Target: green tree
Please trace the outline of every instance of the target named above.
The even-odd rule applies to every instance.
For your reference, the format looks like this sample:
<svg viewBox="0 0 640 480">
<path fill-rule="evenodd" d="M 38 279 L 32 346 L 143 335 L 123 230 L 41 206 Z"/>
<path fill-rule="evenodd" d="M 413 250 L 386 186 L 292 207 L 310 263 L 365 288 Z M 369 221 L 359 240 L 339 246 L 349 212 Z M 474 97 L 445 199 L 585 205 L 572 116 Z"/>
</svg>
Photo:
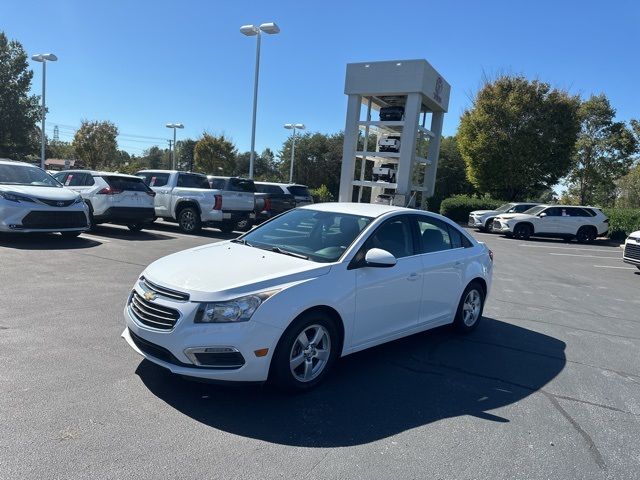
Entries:
<svg viewBox="0 0 640 480">
<path fill-rule="evenodd" d="M 237 151 L 235 145 L 223 134 L 218 136 L 214 136 L 205 132 L 197 142 L 194 148 L 194 154 L 195 170 L 203 173 L 217 175 L 231 175 L 235 167 L 235 160 Z"/>
<path fill-rule="evenodd" d="M 443 137 L 441 141 L 434 195 L 428 200 L 429 210 L 439 212 L 440 204 L 443 199 L 462 194 L 468 195 L 473 193 L 473 187 L 466 177 L 466 166 L 459 149 L 456 137 L 451 135 L 450 137 Z"/>
<path fill-rule="evenodd" d="M 274 152 L 267 147 L 263 152 L 256 156 L 254 160 L 254 177 L 256 180 L 271 181 L 278 180 L 279 178 Z M 241 153 L 238 153 L 235 160 L 235 166 L 233 171 L 233 175 L 243 177 L 248 176 L 250 157 L 250 152 L 245 152 Z"/>
<path fill-rule="evenodd" d="M 502 76 L 493 82 L 485 84 L 474 99 L 472 108 L 463 113 L 457 135 L 460 151 L 467 167 L 467 177 L 479 193 L 507 200 L 520 200 L 525 199 L 553 186 L 569 171 L 573 149 L 579 128 L 578 112 L 579 100 L 565 92 L 551 88 L 549 84 L 537 81 L 530 81 L 520 76 Z"/>
<path fill-rule="evenodd" d="M 21 44 L 15 40 L 9 41 L 6 35 L 0 30 L 0 158 L 24 159 L 28 155 L 37 153 L 39 130 L 36 126 L 36 122 L 40 119 L 39 96 L 29 95 L 33 72 L 28 69 L 27 56 Z"/>
<path fill-rule="evenodd" d="M 177 169 L 182 170 L 189 171 L 193 169 L 194 165 L 194 152 L 196 141 L 191 138 L 177 141 L 176 149 L 178 162 L 177 163 Z"/>
<path fill-rule="evenodd" d="M 617 183 L 619 191 L 619 196 L 615 202 L 616 207 L 629 208 L 640 208 L 640 163 L 630 170 L 628 174 L 620 178 Z"/>
<path fill-rule="evenodd" d="M 75 154 L 72 143 L 58 140 L 55 140 L 47 143 L 45 152 L 46 154 L 46 158 L 69 159 L 75 158 Z"/>
<path fill-rule="evenodd" d="M 115 163 L 118 153 L 116 138 L 118 134 L 118 129 L 112 122 L 106 121 L 93 121 L 83 120 L 80 127 L 75 134 L 73 142 L 73 147 L 78 158 L 82 160 L 86 167 L 93 169 L 100 168 L 107 168 Z"/>
<path fill-rule="evenodd" d="M 146 165 L 147 167 L 152 169 L 167 168 L 168 164 L 167 156 L 164 151 L 157 146 L 153 146 L 148 149 L 144 151 L 142 156 L 140 160 L 142 164 Z"/>
<path fill-rule="evenodd" d="M 632 128 L 637 128 L 637 122 L 630 128 L 623 122 L 614 121 L 616 112 L 605 95 L 601 94 L 596 96 L 592 96 L 580 105 L 579 114 L 581 128 L 576 143 L 572 167 L 567 177 L 568 195 L 576 198 L 581 205 L 596 204 L 604 206 L 613 205 L 616 197 L 616 181 L 627 173 L 634 160 L 633 155 L 637 152 L 638 144 Z"/>
</svg>

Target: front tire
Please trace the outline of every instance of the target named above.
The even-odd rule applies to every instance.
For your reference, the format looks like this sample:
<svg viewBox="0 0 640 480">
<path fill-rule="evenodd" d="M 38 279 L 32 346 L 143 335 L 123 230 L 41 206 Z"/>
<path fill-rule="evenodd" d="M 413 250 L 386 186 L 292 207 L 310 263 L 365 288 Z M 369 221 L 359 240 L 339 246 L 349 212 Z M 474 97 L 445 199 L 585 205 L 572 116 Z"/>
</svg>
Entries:
<svg viewBox="0 0 640 480">
<path fill-rule="evenodd" d="M 272 360 L 270 377 L 274 384 L 283 389 L 293 391 L 305 391 L 313 388 L 323 381 L 339 354 L 340 338 L 338 329 L 333 318 L 325 313 L 312 311 L 301 316 L 291 324 L 284 333 L 279 342 Z"/>
<path fill-rule="evenodd" d="M 493 223 L 494 219 L 493 218 L 489 218 L 485 223 L 484 229 L 486 233 L 493 233 Z"/>
<path fill-rule="evenodd" d="M 199 232 L 201 229 L 201 221 L 200 216 L 198 212 L 195 208 L 191 207 L 185 207 L 179 212 L 178 217 L 178 221 L 180 229 L 185 233 L 191 234 Z"/>
<path fill-rule="evenodd" d="M 223 221 L 219 227 L 222 233 L 229 234 L 233 232 L 235 228 L 235 224 L 231 222 L 225 221 L 224 223 Z"/>
<path fill-rule="evenodd" d="M 135 232 L 140 232 L 144 227 L 145 226 L 141 223 L 133 223 L 131 224 L 127 224 L 127 227 L 130 231 Z"/>
<path fill-rule="evenodd" d="M 525 240 L 529 239 L 532 233 L 532 228 L 527 224 L 517 224 L 514 228 L 513 237 L 517 239 Z"/>
<path fill-rule="evenodd" d="M 464 333 L 470 332 L 476 328 L 481 321 L 484 306 L 485 296 L 484 290 L 478 282 L 471 282 L 464 291 L 457 309 L 454 321 L 454 328 L 458 331 Z"/>
</svg>

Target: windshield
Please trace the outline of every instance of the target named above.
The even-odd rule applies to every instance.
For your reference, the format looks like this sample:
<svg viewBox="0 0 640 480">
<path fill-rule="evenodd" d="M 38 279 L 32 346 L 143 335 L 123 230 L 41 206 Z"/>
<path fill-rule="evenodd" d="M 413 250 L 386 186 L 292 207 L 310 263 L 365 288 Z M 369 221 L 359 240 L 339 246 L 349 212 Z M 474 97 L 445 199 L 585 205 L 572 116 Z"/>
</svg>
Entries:
<svg viewBox="0 0 640 480">
<path fill-rule="evenodd" d="M 506 212 L 515 205 L 512 204 L 510 203 L 507 204 L 505 204 L 496 209 L 497 212 Z"/>
<path fill-rule="evenodd" d="M 546 208 L 548 208 L 545 206 L 536 206 L 529 209 L 522 213 L 532 215 L 536 215 Z"/>
<path fill-rule="evenodd" d="M 300 209 L 290 211 L 259 227 L 241 237 L 240 242 L 255 247 L 303 257 L 316 262 L 325 263 L 337 261 L 373 218 L 340 213 L 318 211 L 310 209 Z"/>
<path fill-rule="evenodd" d="M 50 175 L 40 168 L 33 166 L 17 164 L 13 165 L 9 164 L 0 164 L 0 184 L 37 186 L 62 188 L 62 185 Z"/>
</svg>

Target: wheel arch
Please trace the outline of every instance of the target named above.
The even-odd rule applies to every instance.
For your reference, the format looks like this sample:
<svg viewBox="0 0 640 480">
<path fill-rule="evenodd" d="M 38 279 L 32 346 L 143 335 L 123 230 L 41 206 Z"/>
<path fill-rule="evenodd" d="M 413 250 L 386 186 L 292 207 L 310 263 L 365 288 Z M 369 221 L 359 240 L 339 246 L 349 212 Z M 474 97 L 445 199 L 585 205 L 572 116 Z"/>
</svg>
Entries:
<svg viewBox="0 0 640 480">
<path fill-rule="evenodd" d="M 488 288 L 486 280 L 482 277 L 478 276 L 470 280 L 465 287 L 465 290 L 470 284 L 475 283 L 479 283 L 483 291 L 484 296 L 486 297 L 487 293 L 487 288 Z"/>
<path fill-rule="evenodd" d="M 344 322 L 342 317 L 336 309 L 327 305 L 315 305 L 304 310 L 297 315 L 289 324 L 282 333 L 278 340 L 276 348 L 279 346 L 284 334 L 299 318 L 310 313 L 319 312 L 326 314 L 333 319 L 339 332 L 339 351 L 341 357 L 344 348 L 345 330 Z"/>
<path fill-rule="evenodd" d="M 533 223 L 525 220 L 526 221 L 519 221 L 514 225 L 513 230 L 514 232 L 516 228 L 521 225 L 527 225 L 531 228 L 531 232 L 532 234 L 535 233 L 535 227 Z"/>
<path fill-rule="evenodd" d="M 201 216 L 201 210 L 200 205 L 196 201 L 189 199 L 183 199 L 185 200 L 180 200 L 176 203 L 175 210 L 175 215 L 177 218 L 179 214 L 184 208 L 191 207 L 195 208 L 195 209 Z"/>
</svg>

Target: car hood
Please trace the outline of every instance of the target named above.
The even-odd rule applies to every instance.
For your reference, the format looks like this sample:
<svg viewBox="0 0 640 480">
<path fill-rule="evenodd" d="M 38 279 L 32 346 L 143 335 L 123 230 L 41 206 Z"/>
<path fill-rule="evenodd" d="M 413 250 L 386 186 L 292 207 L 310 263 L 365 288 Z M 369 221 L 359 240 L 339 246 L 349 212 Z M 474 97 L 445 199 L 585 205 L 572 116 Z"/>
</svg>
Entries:
<svg viewBox="0 0 640 480">
<path fill-rule="evenodd" d="M 329 273 L 331 266 L 282 254 L 230 242 L 224 241 L 179 252 L 160 259 L 148 266 L 142 274 L 153 283 L 180 291 L 189 292 L 193 301 L 204 301 L 223 300 L 262 290 L 266 290 L 311 279 Z"/>
<path fill-rule="evenodd" d="M 0 191 L 11 192 L 27 196 L 51 200 L 72 200 L 78 197 L 78 193 L 66 188 L 54 187 L 45 187 L 22 185 L 8 185 L 0 184 Z"/>
<path fill-rule="evenodd" d="M 503 219 L 501 220 L 520 219 L 527 219 L 536 218 L 536 216 L 534 215 L 525 214 L 521 213 L 514 213 L 510 214 L 502 214 L 495 218 Z"/>
<path fill-rule="evenodd" d="M 471 215 L 482 216 L 482 215 L 498 213 L 497 211 L 493 210 L 478 210 L 470 212 Z"/>
</svg>

